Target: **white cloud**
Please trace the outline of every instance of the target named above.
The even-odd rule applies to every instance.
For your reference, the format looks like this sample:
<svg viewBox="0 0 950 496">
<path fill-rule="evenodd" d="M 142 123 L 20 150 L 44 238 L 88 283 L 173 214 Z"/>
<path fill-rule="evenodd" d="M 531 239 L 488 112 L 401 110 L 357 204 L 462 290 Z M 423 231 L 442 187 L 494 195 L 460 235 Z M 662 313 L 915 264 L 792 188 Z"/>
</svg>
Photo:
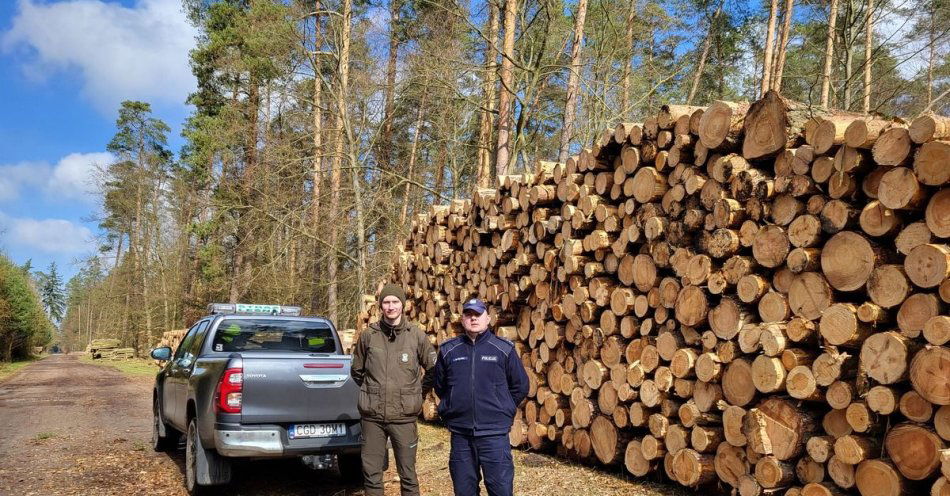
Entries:
<svg viewBox="0 0 950 496">
<path fill-rule="evenodd" d="M 34 187 L 42 185 L 49 174 L 49 165 L 43 162 L 20 162 L 20 163 L 9 165 L 0 165 L 0 202 L 6 202 L 18 200 L 23 189 L 27 187 Z"/>
<path fill-rule="evenodd" d="M 0 224 L 4 229 L 7 242 L 20 247 L 45 253 L 58 254 L 81 254 L 91 250 L 94 240 L 93 234 L 87 227 L 62 219 L 47 219 L 17 218 L 0 215 Z"/>
<path fill-rule="evenodd" d="M 11 29 L 3 35 L 0 44 L 5 51 L 24 50 L 28 54 L 22 68 L 26 75 L 34 77 L 48 77 L 58 70 L 78 70 L 83 76 L 83 93 L 100 111 L 112 115 L 122 100 L 132 99 L 181 105 L 196 84 L 188 63 L 188 51 L 195 46 L 196 30 L 189 23 L 182 9 L 181 0 L 138 0 L 132 8 L 99 0 L 72 0 L 50 3 L 38 3 L 33 0 L 20 0 L 18 12 L 13 19 Z"/>
<path fill-rule="evenodd" d="M 114 161 L 114 155 L 106 152 L 94 152 L 92 153 L 72 153 L 64 157 L 52 166 L 45 162 L 23 162 L 7 165 L 0 165 L 0 203 L 17 201 L 23 198 L 36 198 L 35 194 L 31 195 L 26 193 L 40 193 L 48 200 L 54 202 L 78 201 L 94 206 L 98 201 L 98 185 L 96 181 L 96 175 L 100 167 L 106 166 Z"/>
<path fill-rule="evenodd" d="M 47 194 L 58 199 L 72 199 L 87 202 L 96 202 L 95 194 L 97 190 L 95 178 L 98 168 L 110 164 L 114 159 L 112 154 L 105 152 L 98 153 L 72 153 L 61 159 L 53 169 L 45 186 Z"/>
</svg>

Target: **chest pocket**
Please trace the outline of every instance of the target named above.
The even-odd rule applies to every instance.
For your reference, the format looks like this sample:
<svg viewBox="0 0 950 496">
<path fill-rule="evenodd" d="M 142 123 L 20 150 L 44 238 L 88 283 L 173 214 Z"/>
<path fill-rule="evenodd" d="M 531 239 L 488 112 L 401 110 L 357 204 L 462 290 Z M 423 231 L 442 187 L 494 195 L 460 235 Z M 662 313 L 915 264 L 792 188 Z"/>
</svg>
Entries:
<svg viewBox="0 0 950 496">
<path fill-rule="evenodd" d="M 468 381 L 471 374 L 471 363 L 468 356 L 460 354 L 454 354 L 444 358 L 448 361 L 447 381 L 450 386 L 454 386 L 464 381 Z"/>
</svg>

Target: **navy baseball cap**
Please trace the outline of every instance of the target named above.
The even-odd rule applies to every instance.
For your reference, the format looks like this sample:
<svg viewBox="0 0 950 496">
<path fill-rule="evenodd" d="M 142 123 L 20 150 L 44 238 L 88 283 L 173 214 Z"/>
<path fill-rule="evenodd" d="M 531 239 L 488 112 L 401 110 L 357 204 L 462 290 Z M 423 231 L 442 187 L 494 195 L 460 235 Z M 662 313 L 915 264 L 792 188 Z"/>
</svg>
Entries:
<svg viewBox="0 0 950 496">
<path fill-rule="evenodd" d="M 481 299 L 473 298 L 468 300 L 464 303 L 462 308 L 463 312 L 468 311 L 473 311 L 482 314 L 486 312 L 487 306 Z"/>
</svg>

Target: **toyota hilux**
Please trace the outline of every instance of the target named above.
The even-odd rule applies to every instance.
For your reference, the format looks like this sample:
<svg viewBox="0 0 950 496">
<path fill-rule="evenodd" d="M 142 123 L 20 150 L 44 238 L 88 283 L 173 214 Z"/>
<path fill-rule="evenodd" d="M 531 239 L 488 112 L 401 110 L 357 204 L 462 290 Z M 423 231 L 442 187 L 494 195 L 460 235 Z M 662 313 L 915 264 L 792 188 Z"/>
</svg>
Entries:
<svg viewBox="0 0 950 496">
<path fill-rule="evenodd" d="M 153 393 L 153 446 L 156 451 L 175 450 L 184 438 L 186 487 L 191 495 L 200 492 L 203 487 L 229 483 L 231 476 L 231 461 L 235 458 L 303 457 L 304 461 L 315 468 L 330 468 L 335 462 L 344 478 L 357 481 L 361 476 L 360 457 L 360 416 L 357 410 L 358 388 L 350 376 L 351 356 L 344 353 L 339 336 L 333 324 L 325 318 L 300 316 L 300 307 L 241 304 L 210 304 L 209 315 L 198 320 L 185 334 L 176 350 L 162 346 L 151 351 L 152 358 L 165 362 L 156 377 Z"/>
</svg>

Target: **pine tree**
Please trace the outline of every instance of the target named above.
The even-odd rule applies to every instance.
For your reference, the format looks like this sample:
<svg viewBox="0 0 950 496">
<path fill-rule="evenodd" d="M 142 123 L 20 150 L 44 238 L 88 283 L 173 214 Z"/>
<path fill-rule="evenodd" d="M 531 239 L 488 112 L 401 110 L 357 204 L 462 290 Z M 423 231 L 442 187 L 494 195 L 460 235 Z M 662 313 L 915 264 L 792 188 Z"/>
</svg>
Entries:
<svg viewBox="0 0 950 496">
<path fill-rule="evenodd" d="M 58 323 L 64 318 L 66 307 L 66 295 L 63 289 L 63 282 L 58 270 L 55 262 L 51 262 L 47 273 L 40 273 L 41 277 L 38 284 L 39 288 L 40 298 L 47 315 L 53 323 Z"/>
</svg>

